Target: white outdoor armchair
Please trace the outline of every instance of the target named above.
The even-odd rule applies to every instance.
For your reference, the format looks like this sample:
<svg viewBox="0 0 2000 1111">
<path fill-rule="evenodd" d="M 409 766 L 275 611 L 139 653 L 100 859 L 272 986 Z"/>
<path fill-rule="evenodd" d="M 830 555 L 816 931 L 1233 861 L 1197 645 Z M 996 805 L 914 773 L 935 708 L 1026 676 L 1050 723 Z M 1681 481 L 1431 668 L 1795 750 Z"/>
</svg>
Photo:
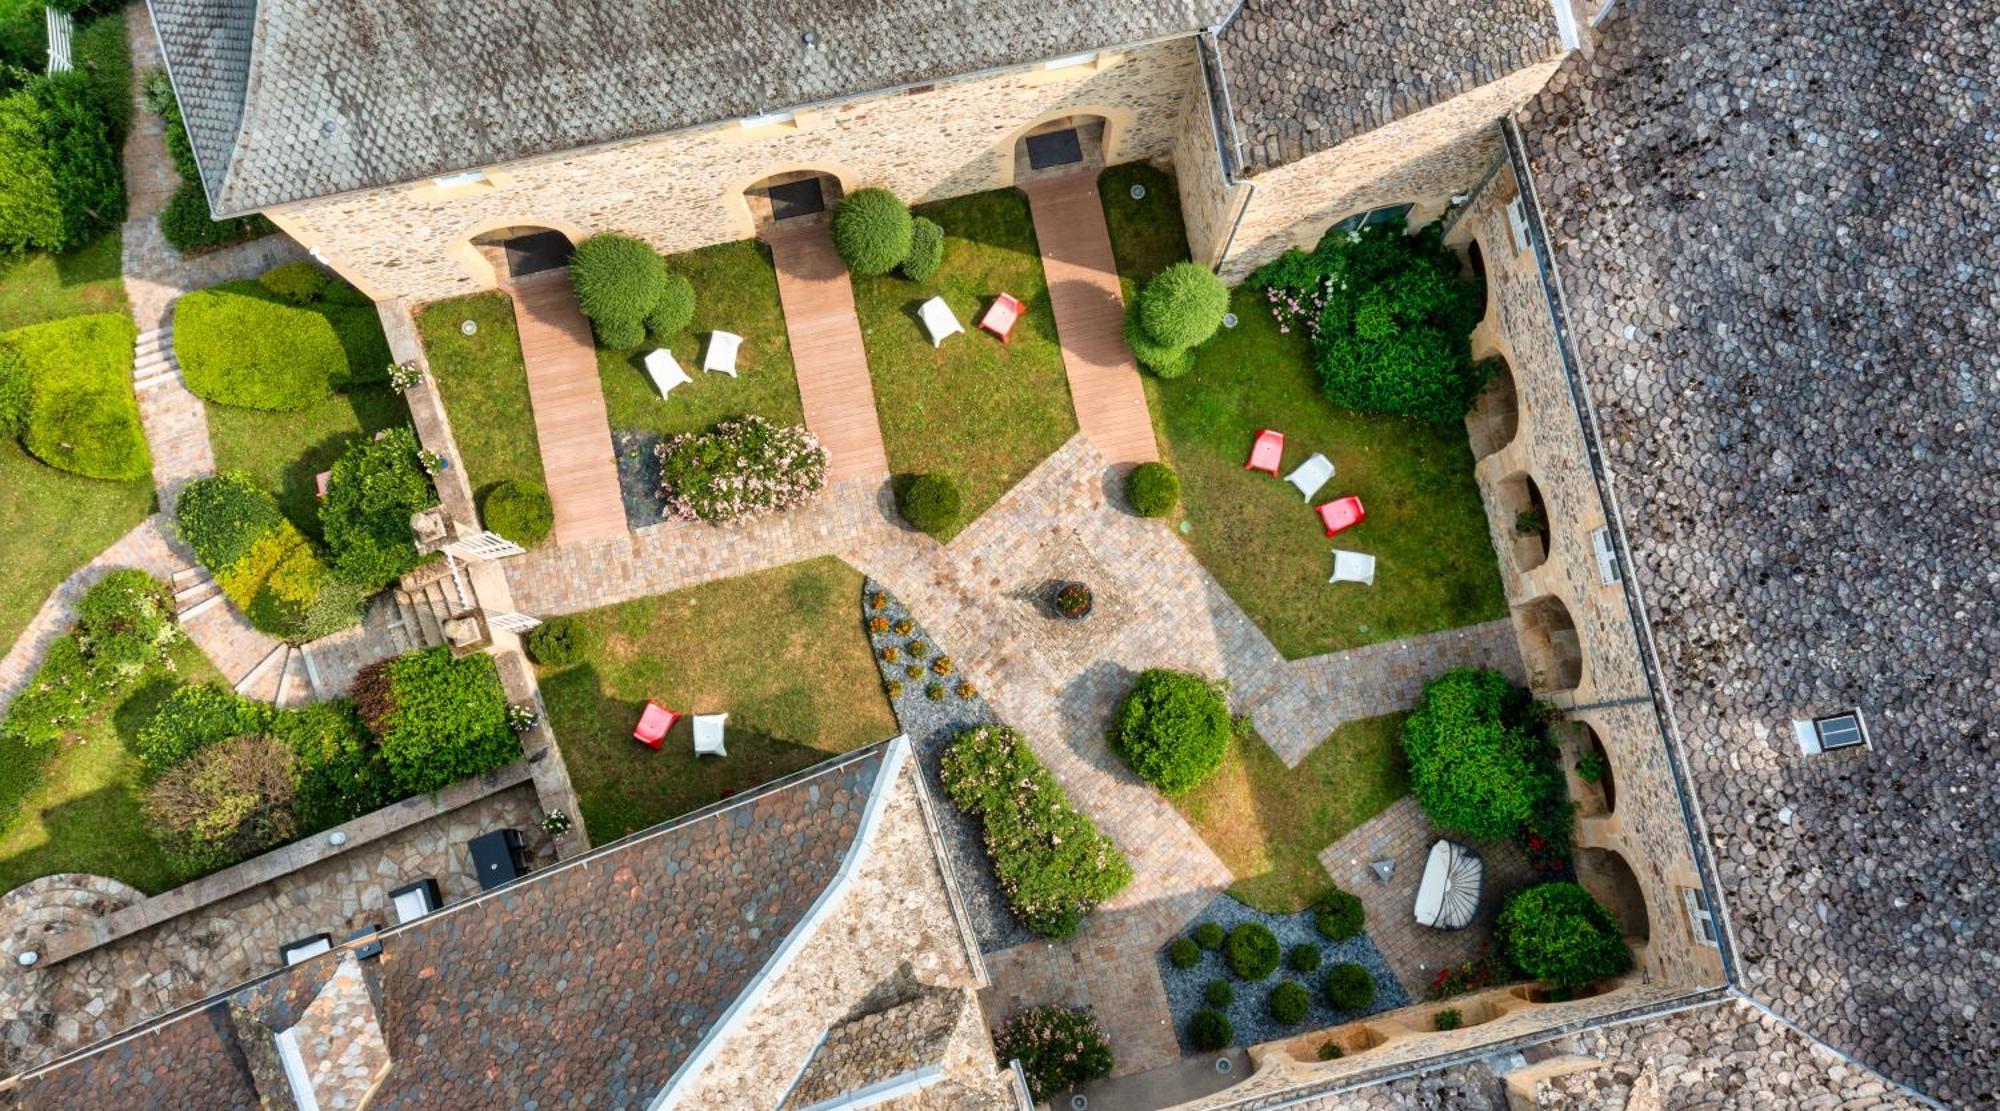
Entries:
<svg viewBox="0 0 2000 1111">
<path fill-rule="evenodd" d="M 661 397 L 665 399 L 676 386 L 688 383 L 692 380 L 679 365 L 670 351 L 660 347 L 644 357 L 643 365 Z"/>
<path fill-rule="evenodd" d="M 1328 583 L 1351 582 L 1372 585 L 1375 574 L 1376 556 L 1346 550 L 1334 549 L 1334 571 Z"/>
<path fill-rule="evenodd" d="M 732 333 L 720 330 L 711 332 L 706 354 L 703 361 L 703 371 L 708 372 L 717 372 L 725 374 L 733 378 L 737 377 L 736 360 L 743 337 Z"/>
<path fill-rule="evenodd" d="M 944 339 L 954 334 L 964 334 L 965 330 L 942 297 L 933 297 L 920 306 L 919 315 L 930 335 L 934 348 L 941 346 Z"/>
<path fill-rule="evenodd" d="M 1310 501 L 1318 491 L 1335 473 L 1335 466 L 1325 455 L 1316 453 L 1285 477 L 1285 481 L 1299 489 L 1306 500 Z"/>
</svg>

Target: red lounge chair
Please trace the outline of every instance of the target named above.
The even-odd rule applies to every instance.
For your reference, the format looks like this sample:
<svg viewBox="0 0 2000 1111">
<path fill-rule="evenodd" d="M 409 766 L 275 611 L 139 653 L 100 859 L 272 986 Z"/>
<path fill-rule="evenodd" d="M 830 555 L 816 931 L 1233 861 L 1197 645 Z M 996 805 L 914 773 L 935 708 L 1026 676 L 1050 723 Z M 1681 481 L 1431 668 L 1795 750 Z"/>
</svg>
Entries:
<svg viewBox="0 0 2000 1111">
<path fill-rule="evenodd" d="M 633 735 L 635 739 L 656 751 L 660 749 L 664 738 L 680 717 L 679 713 L 664 708 L 649 700 Z"/>
<path fill-rule="evenodd" d="M 1347 496 L 1318 506 L 1317 511 L 1325 527 L 1327 536 L 1331 537 L 1343 530 L 1364 521 L 1366 515 L 1361 500 L 1356 496 Z"/>
<path fill-rule="evenodd" d="M 1258 433 L 1250 456 L 1245 465 L 1245 469 L 1266 471 L 1275 477 L 1278 473 L 1284 444 L 1284 434 L 1265 428 Z"/>
<path fill-rule="evenodd" d="M 980 327 L 998 336 L 1003 343 L 1007 341 L 1024 308 L 1021 302 L 1010 294 L 1002 293 L 997 296 L 979 322 Z"/>
</svg>

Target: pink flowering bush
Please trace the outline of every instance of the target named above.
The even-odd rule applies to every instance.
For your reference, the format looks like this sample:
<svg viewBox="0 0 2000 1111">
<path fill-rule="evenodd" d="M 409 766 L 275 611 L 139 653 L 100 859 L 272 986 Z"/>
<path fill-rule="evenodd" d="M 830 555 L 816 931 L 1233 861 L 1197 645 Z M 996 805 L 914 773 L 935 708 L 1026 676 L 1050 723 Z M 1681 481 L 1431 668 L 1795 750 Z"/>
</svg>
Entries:
<svg viewBox="0 0 2000 1111">
<path fill-rule="evenodd" d="M 703 433 L 686 433 L 669 438 L 655 448 L 662 465 L 662 489 L 668 518 L 719 523 L 785 510 L 805 502 L 825 487 L 828 454 L 809 430 L 798 425 L 775 425 L 761 417 L 745 416 L 722 421 Z"/>
<path fill-rule="evenodd" d="M 998 1058 L 1003 1066 L 1012 1059 L 1021 1061 L 1032 1098 L 1039 1102 L 1058 1092 L 1110 1074 L 1115 1060 L 1097 1019 L 1087 1011 L 1052 1005 L 1023 1010 L 1001 1026 L 994 1039 Z"/>
</svg>

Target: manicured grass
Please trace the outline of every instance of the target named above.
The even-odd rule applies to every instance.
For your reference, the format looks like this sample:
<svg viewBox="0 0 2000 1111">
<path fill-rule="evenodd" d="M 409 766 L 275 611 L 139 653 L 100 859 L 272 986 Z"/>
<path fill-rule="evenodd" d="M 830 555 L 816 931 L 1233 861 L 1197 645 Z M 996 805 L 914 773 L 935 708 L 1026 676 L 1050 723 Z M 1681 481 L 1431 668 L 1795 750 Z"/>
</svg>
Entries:
<svg viewBox="0 0 2000 1111">
<path fill-rule="evenodd" d="M 963 521 L 969 523 L 1078 431 L 1027 199 L 1019 190 L 1003 189 L 922 206 L 915 211 L 940 223 L 947 235 L 942 265 L 927 281 L 914 283 L 893 275 L 853 279 L 856 305 L 865 340 L 879 418 L 891 468 L 901 474 L 944 473 L 953 477 L 962 495 Z M 995 295 L 1011 292 L 1027 306 L 1007 345 L 974 326 Z M 919 304 L 941 295 L 970 334 L 951 337 L 934 350 L 917 314 Z"/>
<path fill-rule="evenodd" d="M 1183 479 L 1182 529 L 1196 555 L 1285 656 L 1303 657 L 1500 618 L 1506 611 L 1498 565 L 1472 472 L 1474 463 L 1463 424 L 1437 426 L 1337 409 L 1322 396 L 1306 338 L 1280 332 L 1261 295 L 1240 286 L 1231 298 L 1239 322 L 1198 351 L 1194 371 L 1170 382 L 1146 375 L 1149 403 L 1165 456 Z M 1115 253 L 1127 285 L 1187 256 L 1172 178 L 1146 167 L 1114 167 L 1100 181 Z M 1256 433 L 1265 427 L 1286 433 L 1282 475 L 1317 451 L 1335 462 L 1337 474 L 1308 504 L 1289 483 L 1242 467 Z M 1329 541 L 1312 506 L 1350 493 L 1361 497 L 1369 519 Z M 1378 557 L 1375 585 L 1327 584 L 1334 546 Z M 1148 199 L 1134 204 L 1126 188 L 1135 179 L 1148 185 Z"/>
<path fill-rule="evenodd" d="M 1236 880 L 1229 892 L 1253 908 L 1282 913 L 1301 910 L 1334 886 L 1317 857 L 1322 850 L 1408 793 L 1406 765 L 1400 743 L 1401 713 L 1349 722 L 1338 729 L 1296 768 L 1290 770 L 1255 732 L 1245 731 L 1232 740 L 1220 768 L 1203 785 L 1173 801 L 1175 806 L 1230 869 Z"/>
<path fill-rule="evenodd" d="M 678 363 L 693 379 L 662 400 L 643 369 L 642 360 L 656 346 L 650 343 L 629 351 L 599 350 L 598 359 L 610 426 L 615 430 L 649 430 L 667 434 L 703 430 L 723 418 L 753 413 L 779 424 L 803 424 L 803 411 L 769 247 L 756 240 L 740 240 L 667 257 L 668 267 L 690 279 L 696 291 L 696 309 L 691 325 L 669 345 Z M 699 370 L 711 331 L 730 331 L 743 337 L 736 378 Z"/>
<path fill-rule="evenodd" d="M 97 480 L 70 474 L 34 460 L 12 439 L 0 438 L 0 569 L 0 652 L 11 646 L 49 594 L 66 577 L 144 519 L 152 511 L 154 494 L 151 476 L 119 481 Z"/>
<path fill-rule="evenodd" d="M 541 671 L 542 692 L 593 841 L 601 843 L 714 802 L 727 790 L 740 791 L 898 733 L 859 618 L 862 576 L 835 558 L 822 558 L 582 614 L 593 641 L 587 662 L 563 671 Z M 695 759 L 687 720 L 675 725 L 658 753 L 639 745 L 630 735 L 648 698 L 680 712 L 728 712 L 725 758 Z"/>
<path fill-rule="evenodd" d="M 128 307 L 121 276 L 121 237 L 113 230 L 95 241 L 62 256 L 32 252 L 12 261 L 0 257 L 0 331 L 70 316 L 104 312 L 126 313 Z"/>
<path fill-rule="evenodd" d="M 107 706 L 79 737 L 39 764 L 38 779 L 13 817 L 0 826 L 0 892 L 54 873 L 79 872 L 108 876 L 155 894 L 197 877 L 171 860 L 151 835 L 140 802 L 147 775 L 132 748 L 137 732 L 163 699 L 183 681 L 223 680 L 199 649 L 185 641 L 172 650 L 173 670 L 160 669 L 113 706 Z M 35 767 L 0 758 L 0 776 L 37 775 Z M 12 784 L 0 788 L 0 797 L 13 797 Z"/>
<path fill-rule="evenodd" d="M 495 291 L 431 303 L 421 309 L 416 318 L 431 371 L 451 421 L 453 435 L 475 495 L 481 499 L 498 483 L 510 480 L 545 485 L 533 415 L 512 303 L 507 294 Z M 463 335 L 461 323 L 472 319 L 478 327 L 472 336 Z"/>
<path fill-rule="evenodd" d="M 409 413 L 403 399 L 387 386 L 373 384 L 335 393 L 302 411 L 268 412 L 212 404 L 207 406 L 210 436 L 218 471 L 245 470 L 256 483 L 275 495 L 286 517 L 303 532 L 317 540 L 323 538 L 319 522 L 316 475 L 327 470 L 353 444 L 380 429 L 409 422 Z"/>
</svg>

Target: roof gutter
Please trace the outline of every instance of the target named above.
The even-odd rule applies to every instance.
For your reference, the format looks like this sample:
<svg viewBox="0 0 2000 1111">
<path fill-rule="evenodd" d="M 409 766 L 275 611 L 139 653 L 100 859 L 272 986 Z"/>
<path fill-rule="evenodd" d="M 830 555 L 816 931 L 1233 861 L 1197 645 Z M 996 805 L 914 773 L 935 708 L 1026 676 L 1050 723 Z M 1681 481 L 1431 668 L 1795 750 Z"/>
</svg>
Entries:
<svg viewBox="0 0 2000 1111">
<path fill-rule="evenodd" d="M 1221 169 L 1221 179 L 1226 190 L 1241 185 L 1247 190 L 1237 208 L 1222 248 L 1217 257 L 1217 267 L 1228 258 L 1244 218 L 1257 190 L 1256 182 L 1239 178 L 1237 174 L 1243 164 L 1241 139 L 1235 123 L 1235 115 L 1218 36 L 1241 11 L 1246 0 L 1239 0 L 1238 6 L 1217 28 L 1204 31 L 1198 38 L 1203 82 L 1206 90 Z"/>
</svg>

